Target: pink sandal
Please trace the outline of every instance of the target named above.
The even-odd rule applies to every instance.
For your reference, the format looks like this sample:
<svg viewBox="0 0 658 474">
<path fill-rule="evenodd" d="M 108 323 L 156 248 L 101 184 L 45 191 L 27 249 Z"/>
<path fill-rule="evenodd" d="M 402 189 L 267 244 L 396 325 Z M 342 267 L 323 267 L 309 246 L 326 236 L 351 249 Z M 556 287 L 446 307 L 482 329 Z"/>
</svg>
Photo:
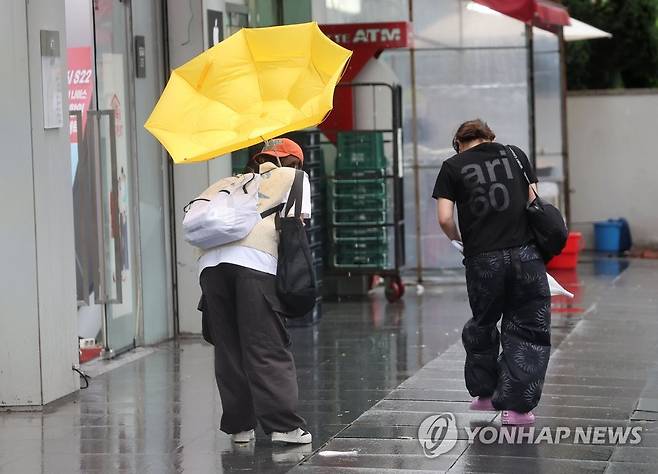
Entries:
<svg viewBox="0 0 658 474">
<path fill-rule="evenodd" d="M 484 398 L 486 397 L 477 397 L 471 402 L 470 406 L 470 410 L 481 411 L 496 411 L 492 404 L 491 397 Z"/>
<path fill-rule="evenodd" d="M 514 411 L 508 410 L 510 411 L 502 411 L 502 425 L 527 425 L 535 423 L 535 417 L 532 412 L 522 413 Z"/>
</svg>

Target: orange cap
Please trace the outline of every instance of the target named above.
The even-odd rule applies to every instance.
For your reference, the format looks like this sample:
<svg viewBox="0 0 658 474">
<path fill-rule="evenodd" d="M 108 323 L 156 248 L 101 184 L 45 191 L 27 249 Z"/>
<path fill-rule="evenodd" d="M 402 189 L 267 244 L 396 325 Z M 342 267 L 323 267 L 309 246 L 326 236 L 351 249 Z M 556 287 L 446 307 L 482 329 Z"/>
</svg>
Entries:
<svg viewBox="0 0 658 474">
<path fill-rule="evenodd" d="M 276 157 L 281 158 L 288 156 L 293 156 L 299 159 L 303 163 L 304 159 L 303 152 L 300 146 L 292 140 L 285 138 L 277 138 L 266 141 L 262 151 L 256 155 L 265 154 Z"/>
</svg>

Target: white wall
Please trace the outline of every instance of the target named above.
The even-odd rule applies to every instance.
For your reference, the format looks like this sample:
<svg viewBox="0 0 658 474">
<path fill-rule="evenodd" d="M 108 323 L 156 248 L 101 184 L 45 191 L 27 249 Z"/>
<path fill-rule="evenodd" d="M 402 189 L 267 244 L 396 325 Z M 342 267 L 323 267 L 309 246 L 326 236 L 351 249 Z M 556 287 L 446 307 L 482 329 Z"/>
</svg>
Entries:
<svg viewBox="0 0 658 474">
<path fill-rule="evenodd" d="M 391 129 L 393 117 L 392 96 L 391 88 L 381 86 L 373 88 L 364 86 L 355 88 L 353 93 L 355 128 L 359 130 L 382 129 Z M 396 85 L 400 82 L 398 77 L 388 64 L 373 57 L 365 65 L 358 75 L 353 79 L 352 83 L 383 83 Z"/>
<path fill-rule="evenodd" d="M 593 247 L 591 222 L 611 218 L 625 217 L 629 222 L 634 241 L 638 244 L 658 244 L 658 211 L 656 207 L 658 200 L 658 154 L 654 141 L 658 103 L 658 90 L 614 93 L 571 94 L 568 98 L 569 162 L 571 184 L 571 209 L 572 229 L 583 231 L 589 249 Z"/>
<path fill-rule="evenodd" d="M 40 373 L 38 343 L 38 325 L 34 208 L 31 145 L 30 140 L 29 85 L 25 4 L 16 0 L 6 4 L 0 19 L 0 62 L 3 66 L 0 93 L 0 139 L 4 145 L 0 176 L 0 202 L 5 203 L 0 235 L 0 327 L 0 405 L 30 405 L 40 403 Z"/>
<path fill-rule="evenodd" d="M 0 405 L 38 405 L 48 403 L 79 388 L 79 377 L 71 369 L 78 359 L 72 195 L 68 135 L 68 127 L 44 131 L 41 92 L 40 30 L 56 30 L 60 33 L 62 62 L 61 83 L 65 101 L 66 65 L 64 0 L 31 0 L 28 5 L 23 0 L 8 0 L 3 3 L 3 14 L 0 18 L 0 63 L 2 67 L 0 94 L 0 141 L 4 146 L 0 177 L 0 197 L 4 205 L 0 243 L 0 368 Z"/>
<path fill-rule="evenodd" d="M 311 0 L 313 20 L 321 24 L 335 24 L 369 22 L 402 21 L 408 19 L 408 0 Z"/>
<path fill-rule="evenodd" d="M 58 129 L 43 130 L 43 109 L 41 92 L 40 30 L 58 30 L 63 45 L 65 40 L 64 0 L 31 0 L 28 5 L 28 41 L 29 45 L 33 160 L 37 253 L 40 338 L 43 404 L 47 403 L 71 392 L 79 387 L 79 376 L 71 370 L 72 365 L 78 363 L 77 304 L 76 287 L 73 213 L 73 198 L 70 185 L 71 180 L 69 130 L 66 125 Z M 66 70 L 63 66 L 61 73 L 62 91 L 64 95 L 64 111 L 68 110 L 66 99 Z M 63 65 L 66 56 L 62 47 Z"/>
</svg>

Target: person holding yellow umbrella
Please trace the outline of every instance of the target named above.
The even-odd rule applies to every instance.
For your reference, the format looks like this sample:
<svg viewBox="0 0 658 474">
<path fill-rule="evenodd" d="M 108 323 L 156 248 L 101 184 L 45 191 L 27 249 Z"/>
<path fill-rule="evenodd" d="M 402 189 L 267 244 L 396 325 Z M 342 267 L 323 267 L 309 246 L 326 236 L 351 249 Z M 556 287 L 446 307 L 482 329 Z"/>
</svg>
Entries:
<svg viewBox="0 0 658 474">
<path fill-rule="evenodd" d="M 304 159 L 301 148 L 290 139 L 273 137 L 320 124 L 332 109 L 334 88 L 342 76 L 352 53 L 324 36 L 315 22 L 278 27 L 243 29 L 174 71 L 162 96 L 145 126 L 166 148 L 176 163 L 199 162 L 265 141 L 265 147 L 249 161 L 249 171 L 260 173 L 258 212 L 272 209 L 289 200 L 296 174 Z M 305 444 L 312 443 L 312 435 L 306 430 L 304 419 L 297 413 L 298 391 L 295 366 L 283 317 L 286 311 L 277 294 L 276 287 L 278 235 L 274 215 L 266 215 L 244 239 L 206 250 L 199 259 L 204 335 L 215 347 L 215 373 L 223 410 L 220 429 L 229 434 L 235 443 L 247 443 L 254 439 L 257 422 L 274 442 Z M 304 173 L 301 211 L 302 217 L 310 217 L 310 186 Z M 211 186 L 206 193 L 220 188 Z"/>
<path fill-rule="evenodd" d="M 215 347 L 215 373 L 223 408 L 221 430 L 231 434 L 235 443 L 249 442 L 254 439 L 256 420 L 274 442 L 309 444 L 313 438 L 305 428 L 305 421 L 297 412 L 298 390 L 294 360 L 290 349 L 291 341 L 285 325 L 286 309 L 278 297 L 276 289 L 277 259 L 277 232 L 275 228 L 275 215 L 261 219 L 245 239 L 205 251 L 199 259 L 200 283 L 203 294 L 203 317 L 207 325 L 207 335 Z M 275 208 L 288 200 L 295 175 L 295 170 L 301 168 L 304 156 L 301 147 L 291 140 L 284 138 L 272 140 L 248 164 L 249 170 L 258 170 L 262 179 L 259 190 L 258 211 Z M 310 219 L 311 209 L 309 177 L 304 173 L 302 200 L 302 217 Z"/>
</svg>

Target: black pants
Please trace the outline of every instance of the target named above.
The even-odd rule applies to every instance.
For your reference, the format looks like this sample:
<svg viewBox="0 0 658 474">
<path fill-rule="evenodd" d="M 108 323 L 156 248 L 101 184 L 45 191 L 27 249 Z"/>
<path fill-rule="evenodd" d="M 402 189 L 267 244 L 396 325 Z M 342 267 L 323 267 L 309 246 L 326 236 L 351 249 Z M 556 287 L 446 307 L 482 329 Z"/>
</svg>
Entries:
<svg viewBox="0 0 658 474">
<path fill-rule="evenodd" d="M 297 415 L 298 389 L 294 360 L 290 349 L 291 342 L 281 315 L 281 307 L 275 290 L 275 276 L 236 265 L 222 263 L 217 266 L 204 269 L 200 277 L 200 282 L 203 293 L 204 335 L 215 346 L 215 373 L 223 410 L 220 429 L 230 434 L 254 429 L 258 420 L 266 433 L 290 431 L 306 425 L 304 419 Z"/>
<path fill-rule="evenodd" d="M 536 247 L 531 245 L 480 254 L 465 259 L 468 294 L 473 316 L 463 328 L 462 339 L 466 351 L 465 378 L 467 389 L 472 396 L 492 397 L 493 406 L 500 410 L 512 410 L 524 413 L 532 410 L 539 402 L 550 354 L 550 293 L 544 264 Z M 496 328 L 502 314 L 501 334 Z M 503 350 L 499 355 L 500 344 Z"/>
</svg>

